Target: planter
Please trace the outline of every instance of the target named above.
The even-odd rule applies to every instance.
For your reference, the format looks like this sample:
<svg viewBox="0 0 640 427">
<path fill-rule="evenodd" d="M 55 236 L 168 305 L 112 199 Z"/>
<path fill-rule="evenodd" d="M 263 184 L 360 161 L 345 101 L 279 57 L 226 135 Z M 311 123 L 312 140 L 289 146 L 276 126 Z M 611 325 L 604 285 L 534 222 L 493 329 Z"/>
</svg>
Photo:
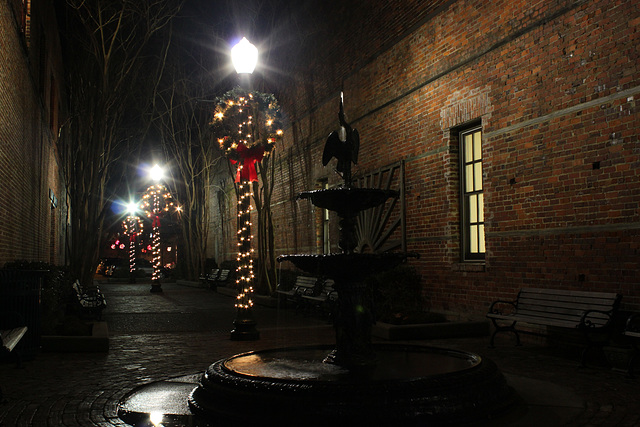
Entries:
<svg viewBox="0 0 640 427">
<path fill-rule="evenodd" d="M 490 325 L 488 321 L 467 321 L 465 322 L 448 322 L 417 324 L 399 325 L 395 325 L 382 322 L 377 322 L 372 328 L 372 335 L 376 337 L 391 340 L 407 340 L 430 339 L 488 336 L 490 331 Z"/>
<path fill-rule="evenodd" d="M 88 336 L 42 336 L 41 341 L 42 351 L 45 352 L 108 352 L 109 348 L 109 338 L 107 322 L 94 322 L 92 328 L 92 334 Z"/>
</svg>

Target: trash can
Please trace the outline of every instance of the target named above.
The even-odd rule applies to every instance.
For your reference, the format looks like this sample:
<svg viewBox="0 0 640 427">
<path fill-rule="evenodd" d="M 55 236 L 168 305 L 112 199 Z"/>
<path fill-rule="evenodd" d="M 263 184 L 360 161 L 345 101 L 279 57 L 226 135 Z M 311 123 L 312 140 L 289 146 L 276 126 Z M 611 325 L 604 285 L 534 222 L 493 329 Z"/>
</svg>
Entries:
<svg viewBox="0 0 640 427">
<path fill-rule="evenodd" d="M 0 273 L 0 329 L 21 326 L 27 326 L 28 330 L 17 347 L 23 359 L 32 359 L 39 353 L 41 344 L 41 291 L 48 272 L 41 270 L 25 270 L 3 269 Z"/>
</svg>

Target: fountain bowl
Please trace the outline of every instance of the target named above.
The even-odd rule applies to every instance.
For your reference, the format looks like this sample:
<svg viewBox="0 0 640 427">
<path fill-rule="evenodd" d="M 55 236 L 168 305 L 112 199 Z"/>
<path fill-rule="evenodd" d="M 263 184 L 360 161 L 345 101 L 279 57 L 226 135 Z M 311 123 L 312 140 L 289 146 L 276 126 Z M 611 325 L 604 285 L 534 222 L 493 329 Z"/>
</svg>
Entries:
<svg viewBox="0 0 640 427">
<path fill-rule="evenodd" d="M 190 409 L 198 416 L 215 425 L 227 425 L 231 422 L 243 424 L 257 422 L 273 425 L 322 425 L 354 423 L 358 425 L 455 425 L 480 422 L 501 414 L 515 400 L 515 394 L 493 362 L 472 353 L 426 346 L 378 344 L 375 349 L 378 362 L 373 370 L 355 373 L 336 365 L 321 362 L 330 348 L 326 346 L 310 346 L 257 351 L 241 354 L 216 362 L 209 367 L 189 397 Z"/>
<path fill-rule="evenodd" d="M 398 192 L 394 190 L 387 190 L 371 188 L 358 188 L 346 186 L 341 186 L 334 188 L 301 192 L 298 196 L 299 199 L 310 199 L 313 205 L 326 209 L 337 212 L 340 217 L 350 217 L 354 216 L 360 212 L 381 205 L 389 198 L 398 196 Z"/>
</svg>

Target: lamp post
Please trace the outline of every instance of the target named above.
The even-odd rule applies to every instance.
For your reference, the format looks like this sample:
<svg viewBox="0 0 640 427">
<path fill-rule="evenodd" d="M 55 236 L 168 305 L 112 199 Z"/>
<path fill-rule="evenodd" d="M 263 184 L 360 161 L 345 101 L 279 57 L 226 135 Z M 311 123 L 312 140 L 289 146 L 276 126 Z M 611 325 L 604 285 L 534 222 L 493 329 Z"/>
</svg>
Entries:
<svg viewBox="0 0 640 427">
<path fill-rule="evenodd" d="M 239 176 L 243 177 L 239 180 L 237 229 L 238 247 L 236 278 L 236 283 L 238 292 L 236 305 L 236 317 L 233 323 L 235 328 L 231 331 L 231 340 L 259 340 L 259 333 L 256 327 L 257 323 L 254 318 L 252 307 L 253 303 L 252 299 L 254 275 L 253 270 L 253 255 L 250 212 L 251 214 L 252 179 L 246 174 L 240 173 L 244 165 L 240 162 L 238 166 Z M 234 67 L 239 75 L 245 75 L 248 82 L 249 76 L 254 70 L 258 60 L 258 51 L 256 47 L 243 37 L 241 41 L 231 49 L 231 56 Z"/>
<path fill-rule="evenodd" d="M 137 211 L 137 204 L 132 202 L 127 205 L 127 209 L 128 215 L 123 223 L 124 231 L 125 235 L 129 236 L 129 257 L 130 277 L 131 283 L 135 283 L 136 258 L 137 248 L 137 237 L 142 231 L 143 225 L 139 216 L 136 215 Z"/>
<path fill-rule="evenodd" d="M 153 269 L 150 293 L 162 292 L 160 280 L 161 255 L 160 236 L 160 217 L 164 203 L 168 196 L 166 189 L 159 181 L 164 177 L 164 171 L 157 163 L 149 172 L 149 176 L 155 183 L 148 188 L 144 196 L 145 201 L 144 206 L 152 220 L 152 231 Z"/>
</svg>

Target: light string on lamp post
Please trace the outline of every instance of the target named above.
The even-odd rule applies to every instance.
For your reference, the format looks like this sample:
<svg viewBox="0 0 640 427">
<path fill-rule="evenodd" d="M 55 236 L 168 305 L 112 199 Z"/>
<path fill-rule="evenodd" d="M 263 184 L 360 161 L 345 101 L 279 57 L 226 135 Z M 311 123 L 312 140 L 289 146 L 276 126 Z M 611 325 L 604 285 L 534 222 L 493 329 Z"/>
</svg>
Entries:
<svg viewBox="0 0 640 427">
<path fill-rule="evenodd" d="M 137 238 L 143 231 L 143 224 L 139 216 L 133 215 L 128 215 L 123 222 L 124 235 L 129 236 L 129 271 L 131 279 L 135 280 L 136 261 L 137 249 Z"/>
<path fill-rule="evenodd" d="M 264 157 L 269 155 L 282 135 L 280 128 L 279 107 L 273 95 L 256 92 L 247 92 L 239 87 L 218 98 L 212 125 L 220 146 L 235 167 L 235 180 L 238 200 L 237 209 L 237 255 L 236 282 L 238 293 L 236 303 L 236 317 L 231 335 L 233 340 L 245 340 L 258 339 L 259 334 L 255 327 L 256 323 L 252 314 L 254 285 L 253 254 L 254 256 L 251 214 L 252 209 L 253 185 L 258 182 L 257 169 Z"/>
<path fill-rule="evenodd" d="M 161 239 L 161 217 L 163 213 L 168 211 L 174 204 L 170 194 L 164 185 L 158 182 L 162 179 L 163 173 L 162 169 L 156 164 L 150 171 L 150 176 L 156 183 L 148 187 L 143 197 L 142 209 L 152 221 L 152 231 L 151 235 L 153 260 L 152 261 L 153 271 L 151 279 L 151 292 L 162 292 L 160 271 L 162 266 Z"/>
</svg>

